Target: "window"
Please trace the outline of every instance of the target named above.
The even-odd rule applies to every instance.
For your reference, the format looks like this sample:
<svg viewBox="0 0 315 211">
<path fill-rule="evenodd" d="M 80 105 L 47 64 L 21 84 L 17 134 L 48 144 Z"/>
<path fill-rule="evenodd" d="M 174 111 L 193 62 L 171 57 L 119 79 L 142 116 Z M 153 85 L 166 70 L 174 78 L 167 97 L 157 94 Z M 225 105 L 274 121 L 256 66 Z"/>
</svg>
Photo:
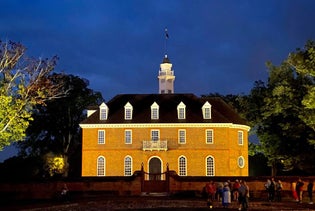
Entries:
<svg viewBox="0 0 315 211">
<path fill-rule="evenodd" d="M 241 169 L 242 168 L 245 166 L 245 161 L 243 156 L 239 156 L 241 157 L 238 157 L 238 165 Z"/>
<path fill-rule="evenodd" d="M 101 157 L 98 157 L 97 162 L 97 176 L 105 176 L 105 158 L 103 156 L 99 156 Z"/>
<path fill-rule="evenodd" d="M 105 144 L 105 130 L 98 130 L 98 144 Z"/>
<path fill-rule="evenodd" d="M 212 156 L 208 156 L 206 159 L 206 176 L 215 176 L 214 167 L 214 158 Z"/>
<path fill-rule="evenodd" d="M 187 143 L 186 142 L 186 130 L 182 129 L 181 128 L 178 132 L 178 143 L 183 144 Z"/>
<path fill-rule="evenodd" d="M 158 141 L 160 139 L 159 136 L 159 130 L 151 130 L 151 140 L 154 141 Z"/>
<path fill-rule="evenodd" d="M 238 143 L 239 145 L 243 145 L 243 131 L 238 131 Z"/>
<path fill-rule="evenodd" d="M 126 156 L 124 162 L 124 175 L 127 176 L 131 176 L 132 174 L 132 160 L 131 156 Z"/>
<path fill-rule="evenodd" d="M 155 101 L 151 106 L 151 119 L 159 119 L 159 106 Z"/>
<path fill-rule="evenodd" d="M 184 103 L 182 102 L 177 106 L 178 118 L 179 119 L 185 119 L 186 117 L 186 107 Z"/>
<path fill-rule="evenodd" d="M 207 129 L 206 132 L 206 143 L 209 144 L 213 144 L 213 130 L 211 129 Z"/>
<path fill-rule="evenodd" d="M 178 169 L 179 175 L 180 176 L 187 176 L 187 172 L 186 159 L 184 156 L 180 156 L 178 162 L 179 162 L 178 166 L 179 164 L 179 171 Z"/>
<path fill-rule="evenodd" d="M 108 108 L 106 104 L 104 103 L 103 102 L 100 106 L 100 120 L 107 120 L 108 114 Z"/>
<path fill-rule="evenodd" d="M 133 109 L 132 105 L 128 102 L 124 107 L 125 111 L 125 120 L 132 120 L 132 113 Z"/>
<path fill-rule="evenodd" d="M 125 144 L 131 144 L 132 142 L 132 130 L 125 130 Z"/>
<path fill-rule="evenodd" d="M 207 101 L 203 106 L 202 108 L 203 118 L 206 119 L 211 119 L 211 106 L 209 102 Z"/>
</svg>

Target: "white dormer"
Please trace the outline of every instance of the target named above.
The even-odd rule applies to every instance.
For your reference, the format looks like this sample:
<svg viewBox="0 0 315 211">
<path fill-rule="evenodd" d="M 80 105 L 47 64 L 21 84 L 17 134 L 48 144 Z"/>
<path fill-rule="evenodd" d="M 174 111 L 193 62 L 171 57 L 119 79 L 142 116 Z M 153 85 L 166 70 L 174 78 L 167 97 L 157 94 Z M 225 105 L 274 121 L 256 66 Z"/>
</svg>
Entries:
<svg viewBox="0 0 315 211">
<path fill-rule="evenodd" d="M 132 120 L 133 107 L 128 101 L 124 107 L 124 112 L 125 120 Z"/>
<path fill-rule="evenodd" d="M 177 107 L 178 120 L 179 119 L 186 119 L 186 106 L 182 101 Z"/>
<path fill-rule="evenodd" d="M 207 101 L 202 107 L 203 120 L 204 119 L 211 119 L 211 104 Z"/>
<path fill-rule="evenodd" d="M 91 116 L 91 115 L 97 111 L 97 109 L 88 109 L 87 112 L 87 117 Z"/>
<path fill-rule="evenodd" d="M 159 106 L 155 101 L 151 106 L 151 119 L 159 119 Z"/>
<path fill-rule="evenodd" d="M 108 107 L 104 102 L 99 106 L 100 114 L 100 120 L 107 120 L 108 116 Z"/>
</svg>

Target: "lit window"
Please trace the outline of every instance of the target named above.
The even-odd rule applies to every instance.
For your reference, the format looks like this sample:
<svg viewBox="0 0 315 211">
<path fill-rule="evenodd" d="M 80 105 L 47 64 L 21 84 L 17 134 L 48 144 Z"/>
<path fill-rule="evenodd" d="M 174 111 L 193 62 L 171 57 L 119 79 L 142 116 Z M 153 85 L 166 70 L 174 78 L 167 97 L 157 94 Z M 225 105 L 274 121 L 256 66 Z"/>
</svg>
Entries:
<svg viewBox="0 0 315 211">
<path fill-rule="evenodd" d="M 158 141 L 160 139 L 159 136 L 159 130 L 151 130 L 151 140 L 154 141 Z"/>
<path fill-rule="evenodd" d="M 151 106 L 151 119 L 159 119 L 159 106 L 155 101 Z"/>
<path fill-rule="evenodd" d="M 129 102 L 124 106 L 125 110 L 125 120 L 131 120 L 132 119 L 132 115 L 133 107 L 132 106 Z"/>
<path fill-rule="evenodd" d="M 243 156 L 239 156 L 241 157 L 238 157 L 238 165 L 241 169 L 242 168 L 245 166 L 245 161 Z"/>
<path fill-rule="evenodd" d="M 107 120 L 108 114 L 108 108 L 106 104 L 104 103 L 103 102 L 100 106 L 100 120 Z"/>
<path fill-rule="evenodd" d="M 105 158 L 103 156 L 99 156 L 101 157 L 98 157 L 97 162 L 97 176 L 105 176 Z"/>
<path fill-rule="evenodd" d="M 182 157 L 179 157 L 179 176 L 185 176 L 187 175 L 187 171 L 186 158 L 184 156 L 180 156 Z"/>
<path fill-rule="evenodd" d="M 238 143 L 239 145 L 243 145 L 243 131 L 238 131 Z"/>
<path fill-rule="evenodd" d="M 181 144 L 185 144 L 186 142 L 186 130 L 180 129 L 178 132 L 178 142 Z"/>
<path fill-rule="evenodd" d="M 214 158 L 212 156 L 208 156 L 206 159 L 206 176 L 215 176 L 214 167 Z"/>
<path fill-rule="evenodd" d="M 127 176 L 131 176 L 132 174 L 132 158 L 130 156 L 126 156 L 124 162 L 124 170 L 125 168 L 124 175 Z"/>
<path fill-rule="evenodd" d="M 213 130 L 212 129 L 208 129 L 207 131 L 206 129 L 206 143 L 209 144 L 213 144 Z"/>
<path fill-rule="evenodd" d="M 184 103 L 182 102 L 177 106 L 178 118 L 179 119 L 185 119 L 186 117 L 186 107 Z"/>
<path fill-rule="evenodd" d="M 105 131 L 103 130 L 98 130 L 98 144 L 105 144 Z"/>
<path fill-rule="evenodd" d="M 131 144 L 132 142 L 132 130 L 125 130 L 125 144 Z"/>
<path fill-rule="evenodd" d="M 211 119 L 211 106 L 209 102 L 207 101 L 203 106 L 202 108 L 203 118 L 206 119 Z"/>
</svg>

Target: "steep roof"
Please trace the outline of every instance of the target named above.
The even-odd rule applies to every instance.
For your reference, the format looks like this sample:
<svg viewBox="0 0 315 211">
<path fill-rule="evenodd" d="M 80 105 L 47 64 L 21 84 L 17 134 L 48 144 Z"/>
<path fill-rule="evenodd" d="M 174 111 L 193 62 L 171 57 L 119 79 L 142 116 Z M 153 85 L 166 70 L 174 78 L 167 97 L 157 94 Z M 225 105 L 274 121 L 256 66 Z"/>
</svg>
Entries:
<svg viewBox="0 0 315 211">
<path fill-rule="evenodd" d="M 226 103 L 219 97 L 199 98 L 193 94 L 121 94 L 117 95 L 106 104 L 109 108 L 107 120 L 100 120 L 99 115 L 99 109 L 81 123 L 82 124 L 96 124 L 119 123 L 230 123 L 246 125 L 246 122 L 237 114 L 233 108 Z M 133 116 L 132 120 L 124 120 L 124 106 L 129 102 L 133 107 Z M 202 107 L 207 100 L 211 105 L 211 119 L 203 119 L 202 111 Z M 177 107 L 182 101 L 186 106 L 186 119 L 177 119 Z M 159 106 L 159 120 L 151 120 L 151 106 L 155 101 Z"/>
</svg>

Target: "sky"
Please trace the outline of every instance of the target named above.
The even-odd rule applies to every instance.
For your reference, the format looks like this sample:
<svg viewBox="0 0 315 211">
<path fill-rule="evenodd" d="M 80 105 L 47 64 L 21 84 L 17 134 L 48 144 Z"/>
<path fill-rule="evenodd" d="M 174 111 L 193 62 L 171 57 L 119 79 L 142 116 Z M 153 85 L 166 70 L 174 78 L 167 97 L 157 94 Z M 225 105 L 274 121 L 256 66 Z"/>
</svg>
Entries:
<svg viewBox="0 0 315 211">
<path fill-rule="evenodd" d="M 38 58 L 50 58 L 56 55 L 60 58 L 54 72 L 61 72 L 74 75 L 89 80 L 89 88 L 101 92 L 106 102 L 118 94 L 137 94 L 158 93 L 158 77 L 159 66 L 165 54 L 170 58 L 176 78 L 174 85 L 175 93 L 192 93 L 198 96 L 211 93 L 228 94 L 247 94 L 253 87 L 254 82 L 258 80 L 266 81 L 269 74 L 265 64 L 268 60 L 277 65 L 287 58 L 288 54 L 304 46 L 307 40 L 315 40 L 315 1 L 311 0 L 198 0 L 28 0 L 0 0 L 0 40 L 20 42 L 27 48 L 26 55 Z M 14 147 L 6 147 L 0 154 L 0 162 L 16 153 Z M 166 40 L 164 28 L 168 29 L 169 39 Z"/>
</svg>

